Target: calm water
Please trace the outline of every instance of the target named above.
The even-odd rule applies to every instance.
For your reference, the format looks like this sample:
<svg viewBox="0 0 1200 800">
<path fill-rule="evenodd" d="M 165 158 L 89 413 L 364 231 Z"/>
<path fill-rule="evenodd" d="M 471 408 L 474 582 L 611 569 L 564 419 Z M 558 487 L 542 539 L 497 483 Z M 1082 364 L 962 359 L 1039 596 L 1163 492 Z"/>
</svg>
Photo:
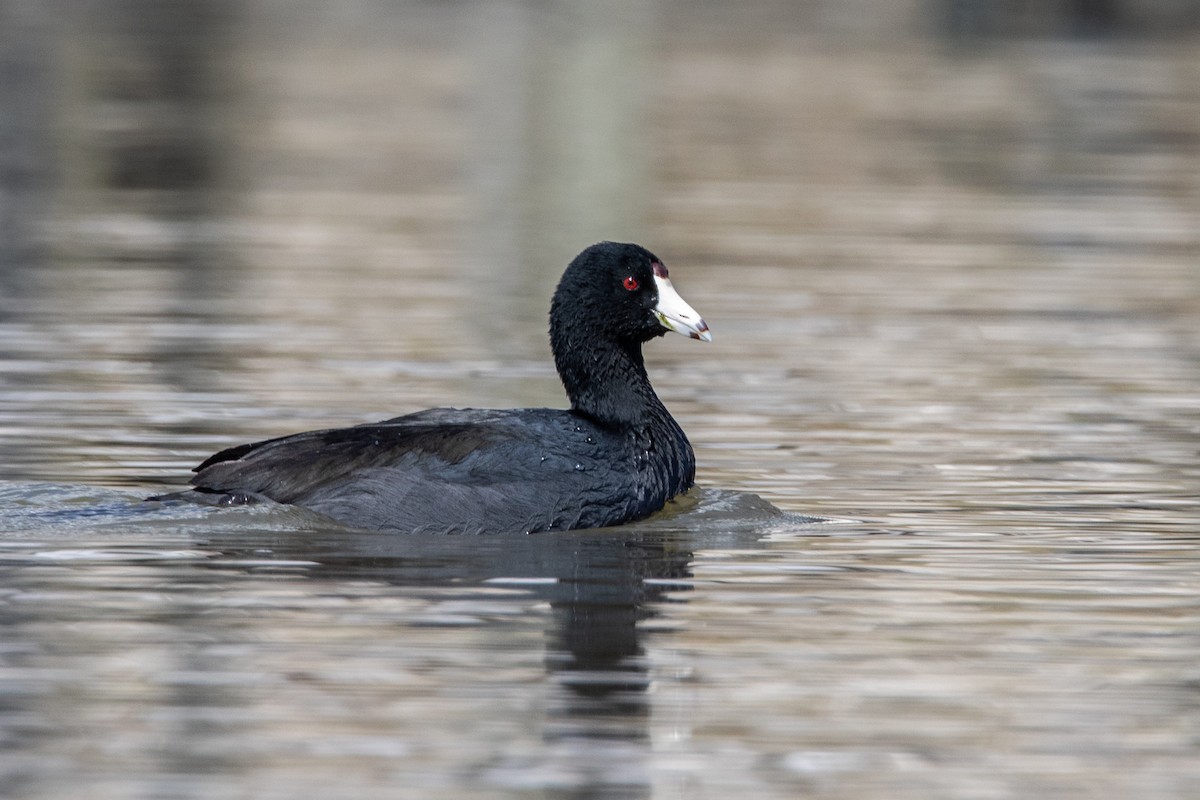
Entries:
<svg viewBox="0 0 1200 800">
<path fill-rule="evenodd" d="M 7 162 L 0 302 L 0 793 L 8 798 L 887 798 L 1191 798 L 1200 782 L 1200 42 L 1195 36 L 950 38 L 885 16 L 860 25 L 855 14 L 739 14 L 735 5 L 601 4 L 536 15 L 523 4 L 377 6 L 366 1 L 314 18 L 282 20 L 262 4 L 214 3 L 182 22 L 146 3 L 25 20 L 29 45 L 7 40 L 5 103 L 22 108 L 0 131 Z M 713 327 L 711 346 L 673 336 L 650 345 L 651 378 L 697 448 L 699 490 L 648 522 L 622 528 L 528 537 L 413 537 L 347 533 L 297 510 L 167 508 L 139 503 L 219 447 L 319 426 L 354 424 L 432 406 L 562 405 L 545 340 L 545 312 L 556 275 L 575 252 L 598 238 L 637 239 L 664 257 L 682 294 Z"/>
</svg>

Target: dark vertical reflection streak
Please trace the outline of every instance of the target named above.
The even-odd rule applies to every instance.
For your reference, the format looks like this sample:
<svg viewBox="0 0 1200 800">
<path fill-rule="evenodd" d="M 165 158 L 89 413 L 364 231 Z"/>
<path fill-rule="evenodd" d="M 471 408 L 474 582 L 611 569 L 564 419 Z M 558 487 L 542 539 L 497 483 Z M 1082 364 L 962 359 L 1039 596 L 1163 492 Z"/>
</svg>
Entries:
<svg viewBox="0 0 1200 800">
<path fill-rule="evenodd" d="M 417 590 L 460 588 L 468 598 L 472 587 L 487 583 L 503 586 L 511 580 L 551 605 L 552 613 L 547 617 L 545 662 L 550 689 L 542 723 L 546 750 L 542 764 L 495 764 L 498 773 L 536 768 L 555 769 L 575 777 L 571 797 L 649 797 L 646 762 L 652 709 L 647 692 L 653 680 L 640 624 L 659 615 L 662 603 L 680 601 L 679 593 L 689 591 L 694 544 L 685 533 L 632 527 L 549 536 L 433 537 L 338 534 L 308 538 L 294 535 L 272 541 L 272 559 L 318 562 L 310 577 L 338 582 L 372 580 Z M 223 549 L 235 561 L 248 555 L 233 541 L 219 540 L 210 543 Z M 751 533 L 745 545 L 757 541 Z M 723 539 L 740 535 L 721 533 Z"/>
<path fill-rule="evenodd" d="M 55 33 L 49 14 L 37 0 L 13 0 L 0 5 L 0 319 L 16 310 L 28 282 L 33 278 L 45 255 L 38 227 L 44 220 L 47 210 L 47 189 L 52 177 L 50 122 L 54 100 L 50 60 Z"/>
<path fill-rule="evenodd" d="M 468 47 L 472 64 L 471 82 L 469 184 L 473 201 L 466 238 L 470 246 L 467 275 L 478 299 L 494 311 L 482 320 L 479 332 L 484 343 L 502 341 L 512 333 L 512 319 L 544 318 L 546 300 L 564 265 L 585 245 L 605 239 L 639 241 L 645 233 L 650 188 L 648 139 L 652 132 L 647 101 L 653 77 L 649 55 L 655 4 L 652 0 L 571 0 L 546 5 L 513 0 L 478 3 Z"/>
</svg>

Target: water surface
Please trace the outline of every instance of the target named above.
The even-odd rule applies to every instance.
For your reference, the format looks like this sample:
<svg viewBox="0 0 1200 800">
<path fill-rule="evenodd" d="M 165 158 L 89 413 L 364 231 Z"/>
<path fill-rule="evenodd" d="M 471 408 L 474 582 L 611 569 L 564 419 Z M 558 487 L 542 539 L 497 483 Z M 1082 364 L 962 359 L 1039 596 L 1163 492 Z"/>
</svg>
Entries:
<svg viewBox="0 0 1200 800">
<path fill-rule="evenodd" d="M 1193 37 L 943 39 L 909 28 L 882 36 L 838 15 L 817 19 L 662 5 L 626 24 L 448 4 L 364 16 L 370 5 L 284 25 L 258 5 L 214 4 L 180 29 L 170 19 L 72 16 L 33 28 L 66 62 L 21 49 L 29 75 L 59 88 L 27 97 L 30 130 L 5 129 L 34 179 L 5 189 L 23 211 L 10 219 L 0 276 L 0 795 L 17 798 L 237 797 L 908 798 L 1190 798 L 1200 783 L 1200 326 L 1200 62 Z M 525 537 L 416 537 L 350 532 L 287 508 L 216 510 L 142 504 L 219 447 L 308 428 L 365 422 L 431 406 L 562 405 L 544 334 L 553 279 L 573 253 L 598 238 L 639 239 L 666 260 L 681 293 L 713 327 L 711 346 L 669 336 L 647 348 L 653 382 L 697 448 L 699 489 L 652 520 L 622 528 Z"/>
</svg>

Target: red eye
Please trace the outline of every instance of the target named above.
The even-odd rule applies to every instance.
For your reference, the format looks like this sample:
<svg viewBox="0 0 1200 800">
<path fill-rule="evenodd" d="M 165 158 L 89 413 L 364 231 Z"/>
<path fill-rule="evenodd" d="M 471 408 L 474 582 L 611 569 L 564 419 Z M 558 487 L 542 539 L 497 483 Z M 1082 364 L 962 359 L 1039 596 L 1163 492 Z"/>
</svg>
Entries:
<svg viewBox="0 0 1200 800">
<path fill-rule="evenodd" d="M 634 291 L 638 289 L 640 285 L 639 281 L 634 276 L 628 276 L 624 278 L 623 283 L 624 288 L 629 291 Z"/>
</svg>

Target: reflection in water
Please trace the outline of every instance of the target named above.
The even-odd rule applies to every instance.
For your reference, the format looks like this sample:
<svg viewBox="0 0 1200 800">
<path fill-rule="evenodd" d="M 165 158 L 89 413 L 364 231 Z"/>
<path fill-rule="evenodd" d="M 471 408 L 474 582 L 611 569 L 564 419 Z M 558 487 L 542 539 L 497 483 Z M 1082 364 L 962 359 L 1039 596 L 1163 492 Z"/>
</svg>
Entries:
<svg viewBox="0 0 1200 800">
<path fill-rule="evenodd" d="M 149 357 L 167 386 L 184 393 L 206 389 L 210 370 L 226 364 L 231 355 L 219 338 L 205 334 L 220 323 L 220 301 L 237 293 L 240 281 L 234 254 L 221 243 L 221 229 L 231 210 L 235 163 L 230 122 L 234 94 L 227 65 L 235 47 L 236 3 L 231 0 L 193 4 L 166 4 L 149 0 L 120 0 L 109 6 L 99 5 L 79 14 L 74 23 L 90 32 L 83 42 L 71 132 L 64 157 L 79 166 L 65 180 L 63 201 L 78 218 L 110 219 L 110 228 L 111 246 L 103 255 L 121 271 L 144 272 L 142 280 L 161 280 L 168 285 L 166 314 L 192 327 L 190 335 L 157 337 Z M 97 248 L 92 244 L 71 255 L 76 258 L 95 257 Z"/>
<path fill-rule="evenodd" d="M 223 551 L 210 565 L 219 570 L 251 561 L 268 570 L 271 562 L 305 564 L 303 574 L 334 587 L 362 581 L 382 582 L 454 603 L 454 618 L 487 612 L 499 599 L 488 591 L 475 596 L 478 588 L 510 589 L 510 600 L 549 604 L 544 637 L 549 690 L 539 715 L 545 751 L 538 754 L 515 754 L 487 766 L 485 780 L 499 785 L 570 786 L 572 797 L 649 797 L 648 757 L 650 706 L 646 693 L 652 683 L 641 624 L 657 616 L 656 605 L 683 601 L 681 593 L 689 591 L 691 548 L 704 541 L 753 546 L 767 525 L 780 523 L 781 515 L 754 497 L 708 492 L 698 507 L 695 498 L 685 501 L 684 509 L 647 524 L 553 536 L 403 536 L 338 532 L 328 536 L 286 532 L 265 542 L 257 536 L 248 550 L 243 535 L 213 537 L 205 545 Z M 460 625 L 451 618 L 434 618 L 426 624 Z"/>
<path fill-rule="evenodd" d="M 649 762 L 651 703 L 647 693 L 651 685 L 650 664 L 643 647 L 640 623 L 657 615 L 654 606 L 670 591 L 672 601 L 683 602 L 678 593 L 688 590 L 690 552 L 681 549 L 686 541 L 641 537 L 620 537 L 602 547 L 592 546 L 580 551 L 583 563 L 560 586 L 559 597 L 551 599 L 553 625 L 547 632 L 547 665 L 555 690 L 548 703 L 545 739 L 564 769 L 579 774 L 583 781 L 573 797 L 649 797 L 651 784 Z M 611 793 L 614 786 L 626 790 L 618 796 Z"/>
<path fill-rule="evenodd" d="M 546 296 L 565 265 L 584 245 L 603 240 L 643 242 L 649 197 L 647 151 L 650 122 L 646 93 L 652 0 L 571 0 L 540 6 L 517 0 L 481 3 L 473 23 L 470 169 L 473 206 L 467 233 L 472 247 L 469 263 L 473 295 L 497 311 L 482 320 L 482 341 L 511 335 L 515 319 L 544 319 Z"/>
<path fill-rule="evenodd" d="M 242 775 L 269 774 L 308 753 L 326 772 L 337 759 L 368 756 L 397 759 L 397 768 L 420 775 L 419 764 L 494 789 L 559 789 L 574 797 L 648 797 L 651 793 L 654 713 L 649 688 L 671 678 L 652 674 L 647 639 L 671 636 L 662 626 L 644 627 L 669 605 L 680 608 L 691 591 L 691 565 L 696 549 L 759 550 L 771 532 L 801 530 L 810 520 L 783 514 L 752 495 L 700 489 L 649 521 L 625 527 L 542 536 L 403 536 L 330 529 L 317 516 L 292 508 L 219 510 L 141 503 L 127 495 L 48 486 L 36 494 L 18 488 L 0 490 L 0 501 L 28 497 L 27 510 L 8 519 L 0 566 L 10 602 L 0 603 L 0 622 L 10 639 L 30 645 L 0 669 L 14 699 L 4 732 L 21 735 L 27 752 L 42 757 L 109 724 L 108 702 L 122 695 L 140 721 L 119 733 L 124 742 L 138 741 L 150 763 L 135 771 L 115 771 L 87 756 L 76 768 L 113 793 L 176 780 L 191 787 L 185 796 L 210 796 Z M 466 681 L 468 709 L 467 726 L 485 720 L 496 730 L 480 750 L 437 736 L 425 742 L 426 725 L 454 725 L 455 703 L 437 690 L 453 674 Z M 89 574 L 53 616 L 19 600 L 46 578 L 45 568 Z M 87 687 L 80 697 L 67 673 L 46 669 L 54 663 L 86 663 Z M 342 733 L 357 696 L 366 690 L 372 704 Z M 79 531 L 107 530 L 108 543 L 79 544 Z M 515 692 L 510 680 L 540 663 L 547 680 L 528 675 Z M 71 643 L 59 637 L 62 625 L 80 630 Z M 35 768 L 31 773 L 46 786 L 56 786 Z M 300 721 L 287 708 L 306 708 Z M 57 538 L 55 545 L 23 536 Z"/>
<path fill-rule="evenodd" d="M 25 294 L 25 284 L 34 278 L 36 268 L 42 265 L 44 255 L 37 228 L 48 212 L 47 190 L 53 171 L 48 132 L 53 114 L 52 66 L 48 44 L 53 38 L 51 21 L 24 3 L 6 3 L 0 6 L 0 320 L 15 311 Z"/>
</svg>

